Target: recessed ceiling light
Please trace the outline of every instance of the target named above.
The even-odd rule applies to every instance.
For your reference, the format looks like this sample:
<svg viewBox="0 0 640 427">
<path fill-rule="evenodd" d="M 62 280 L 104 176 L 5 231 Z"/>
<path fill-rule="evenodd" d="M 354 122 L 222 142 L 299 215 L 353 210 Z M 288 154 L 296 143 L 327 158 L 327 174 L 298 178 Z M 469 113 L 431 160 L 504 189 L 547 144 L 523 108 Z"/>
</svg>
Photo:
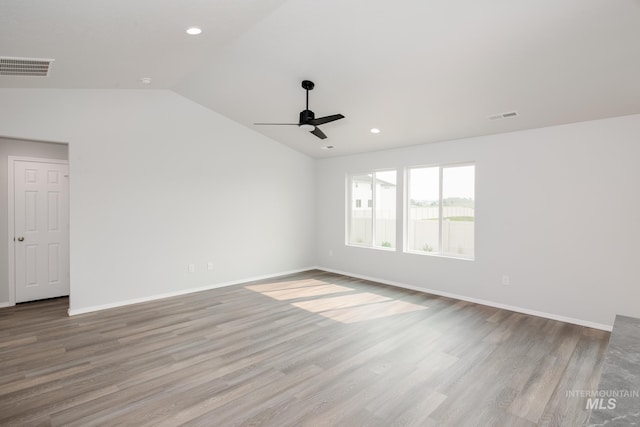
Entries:
<svg viewBox="0 0 640 427">
<path fill-rule="evenodd" d="M 324 150 L 329 150 L 335 148 L 333 145 L 328 145 L 320 147 Z"/>
<path fill-rule="evenodd" d="M 381 131 L 377 128 L 374 128 L 370 129 L 370 132 L 374 134 L 379 134 L 380 132 Z"/>
<path fill-rule="evenodd" d="M 142 77 L 144 78 L 140 78 L 140 82 L 143 84 L 150 84 L 152 80 L 151 78 L 147 77 Z"/>
<path fill-rule="evenodd" d="M 202 33 L 202 31 L 200 28 L 196 27 L 190 27 L 185 31 L 190 35 L 198 35 Z"/>
</svg>

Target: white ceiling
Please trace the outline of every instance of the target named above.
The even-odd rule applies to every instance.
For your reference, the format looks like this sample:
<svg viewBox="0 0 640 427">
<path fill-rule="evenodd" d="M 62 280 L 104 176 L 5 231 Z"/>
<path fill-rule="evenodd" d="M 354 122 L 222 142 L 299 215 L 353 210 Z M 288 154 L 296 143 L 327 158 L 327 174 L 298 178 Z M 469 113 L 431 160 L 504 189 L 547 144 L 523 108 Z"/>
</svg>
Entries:
<svg viewBox="0 0 640 427">
<path fill-rule="evenodd" d="M 60 0 L 0 0 L 0 56 L 55 58 L 50 78 L 0 77 L 0 87 L 57 88 L 100 88 L 141 89 L 140 77 L 152 77 L 152 88 L 170 88 L 203 63 L 213 57 L 219 48 L 228 44 L 286 0 Z M 199 37 L 188 37 L 184 31 L 190 26 L 201 26 L 205 31 Z"/>
<path fill-rule="evenodd" d="M 0 87 L 171 89 L 244 125 L 314 157 L 325 157 L 630 114 L 640 113 L 640 0 L 485 0 L 253 0 L 109 0 L 1 0 L 0 5 L 0 56 L 55 58 L 50 78 L 0 77 Z M 330 137 L 323 141 L 293 126 L 253 126 L 254 122 L 296 122 L 304 104 L 303 78 L 313 80 L 317 86 L 310 96 L 310 107 L 317 117 L 341 112 L 347 118 L 320 127 Z M 515 110 L 520 114 L 517 118 L 489 121 L 487 116 Z M 192 38 L 183 32 L 190 25 L 200 25 L 204 33 Z M 140 77 L 152 77 L 152 85 L 140 85 Z M 368 132 L 373 126 L 383 130 L 377 136 Z M 334 150 L 321 150 L 322 145 L 335 145 Z"/>
</svg>

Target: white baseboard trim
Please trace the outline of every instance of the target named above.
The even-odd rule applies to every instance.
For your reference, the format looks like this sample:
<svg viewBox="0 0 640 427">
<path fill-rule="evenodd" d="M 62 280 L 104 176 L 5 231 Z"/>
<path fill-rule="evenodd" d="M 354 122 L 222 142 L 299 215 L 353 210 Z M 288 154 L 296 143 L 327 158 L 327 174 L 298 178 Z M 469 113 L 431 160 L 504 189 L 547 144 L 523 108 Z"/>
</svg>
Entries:
<svg viewBox="0 0 640 427">
<path fill-rule="evenodd" d="M 15 304 L 8 302 L 0 302 L 0 308 L 3 308 L 15 306 Z"/>
<path fill-rule="evenodd" d="M 612 331 L 613 326 L 584 320 L 567 317 L 549 313 L 494 302 L 436 290 L 419 287 L 402 283 L 358 274 L 317 266 L 316 269 L 366 280 L 406 289 L 455 299 L 497 308 L 520 313 L 549 319 L 606 331 Z"/>
<path fill-rule="evenodd" d="M 144 297 L 131 299 L 102 305 L 68 310 L 68 315 L 71 316 L 99 311 L 131 305 L 146 302 L 198 292 L 220 288 L 260 280 L 289 275 L 316 269 L 316 267 L 310 267 L 254 277 L 208 285 L 196 288 L 192 288 Z"/>
</svg>

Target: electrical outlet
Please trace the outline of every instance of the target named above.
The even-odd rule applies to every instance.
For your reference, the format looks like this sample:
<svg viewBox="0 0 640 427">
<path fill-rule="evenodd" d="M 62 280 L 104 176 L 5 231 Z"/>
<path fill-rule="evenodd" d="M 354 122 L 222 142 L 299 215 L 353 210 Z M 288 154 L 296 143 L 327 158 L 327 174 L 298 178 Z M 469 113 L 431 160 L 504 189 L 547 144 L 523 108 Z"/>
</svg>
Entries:
<svg viewBox="0 0 640 427">
<path fill-rule="evenodd" d="M 329 250 L 328 254 L 330 257 L 333 256 L 333 250 Z"/>
<path fill-rule="evenodd" d="M 212 263 L 211 261 L 207 263 L 207 269 L 208 271 L 212 271 L 214 268 L 213 261 Z"/>
<path fill-rule="evenodd" d="M 511 285 L 510 284 L 510 277 L 508 275 L 504 274 L 502 276 L 502 285 L 507 286 Z"/>
<path fill-rule="evenodd" d="M 190 273 L 194 273 L 195 271 L 195 264 L 189 264 L 188 267 L 188 272 Z"/>
</svg>

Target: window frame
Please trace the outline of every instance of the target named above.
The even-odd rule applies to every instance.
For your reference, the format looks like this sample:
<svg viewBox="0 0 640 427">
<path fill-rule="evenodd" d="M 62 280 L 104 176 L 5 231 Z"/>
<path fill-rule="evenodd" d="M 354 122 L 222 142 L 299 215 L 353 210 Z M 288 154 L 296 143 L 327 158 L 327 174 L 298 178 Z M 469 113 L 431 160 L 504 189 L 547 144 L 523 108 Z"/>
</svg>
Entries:
<svg viewBox="0 0 640 427">
<path fill-rule="evenodd" d="M 399 172 L 398 168 L 383 168 L 379 169 L 374 169 L 362 172 L 346 173 L 346 204 L 348 208 L 345 210 L 346 214 L 345 223 L 345 245 L 353 247 L 373 249 L 388 251 L 399 251 L 398 238 L 396 237 L 394 247 L 382 246 L 376 244 L 376 197 L 376 174 L 380 172 L 395 172 L 396 178 L 396 191 L 398 191 L 398 178 Z M 371 175 L 371 181 L 372 185 L 371 192 L 371 206 L 369 207 L 367 202 L 367 209 L 371 209 L 371 245 L 367 244 L 359 244 L 354 242 L 350 242 L 351 225 L 351 221 L 353 217 L 353 187 L 352 180 L 354 176 Z M 395 224 L 397 228 L 398 214 L 397 193 L 396 194 L 395 209 Z"/>
<path fill-rule="evenodd" d="M 476 256 L 475 247 L 475 227 L 476 177 L 476 163 L 472 161 L 456 163 L 444 163 L 408 166 L 404 168 L 403 211 L 402 219 L 403 237 L 403 253 L 456 259 L 474 261 Z M 444 169 L 467 166 L 474 166 L 473 180 L 474 188 L 474 226 L 473 233 L 474 237 L 473 256 L 459 255 L 442 252 L 443 234 L 443 181 Z M 438 206 L 438 252 L 428 252 L 410 249 L 408 244 L 409 240 L 410 192 L 411 185 L 410 170 L 414 169 L 431 168 L 438 167 L 438 189 L 439 193 Z"/>
</svg>

